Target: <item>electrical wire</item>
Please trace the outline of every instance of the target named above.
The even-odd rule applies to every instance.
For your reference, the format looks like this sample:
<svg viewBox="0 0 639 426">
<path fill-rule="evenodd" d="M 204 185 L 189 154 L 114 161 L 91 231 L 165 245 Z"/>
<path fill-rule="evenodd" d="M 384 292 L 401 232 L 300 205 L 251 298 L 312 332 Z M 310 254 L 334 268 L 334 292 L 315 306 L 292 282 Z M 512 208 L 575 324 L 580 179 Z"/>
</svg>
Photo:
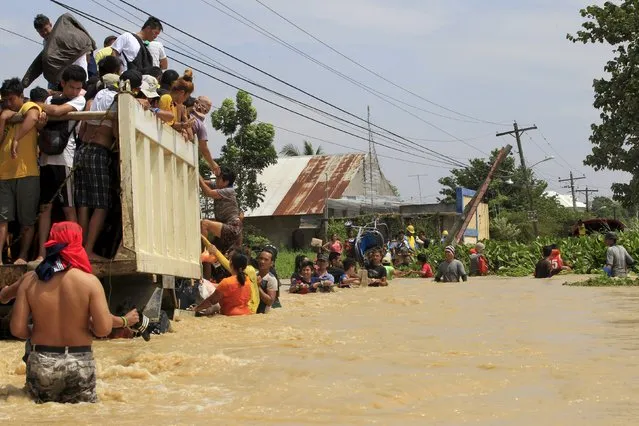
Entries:
<svg viewBox="0 0 639 426">
<path fill-rule="evenodd" d="M 42 43 L 29 37 L 23 35 L 8 29 L 4 28 L 5 27 L 0 27 L 0 31 L 1 30 L 14 35 L 16 36 L 32 42 L 41 46 L 42 46 Z"/>
<path fill-rule="evenodd" d="M 239 16 L 243 19 L 255 26 L 254 27 L 227 13 L 205 0 L 200 0 L 204 3 L 237 21 L 292 50 L 320 66 L 336 74 L 368 92 L 379 99 L 408 114 L 435 129 L 454 138 L 458 141 L 483 154 L 488 155 L 487 153 L 476 147 L 467 143 L 449 132 L 418 115 L 386 99 L 386 97 L 395 101 L 434 115 L 445 118 L 469 123 L 480 124 L 480 123 L 464 120 L 440 114 L 411 105 L 391 96 L 378 91 L 346 75 L 318 60 L 288 43 L 239 13 L 227 6 L 219 0 L 215 1 Z"/>
<path fill-rule="evenodd" d="M 415 105 L 410 104 L 392 96 L 379 91 L 345 74 L 292 45 L 250 19 L 235 10 L 220 0 L 214 0 L 223 7 L 239 17 L 239 18 L 228 13 L 206 0 L 199 0 L 203 3 L 223 14 L 291 50 L 323 68 L 337 75 L 341 78 L 359 87 L 381 99 L 387 98 L 423 112 L 443 118 L 467 123 L 478 124 L 484 124 L 473 119 L 473 121 L 444 115 L 433 111 L 427 110 Z M 398 106 L 390 102 L 388 103 L 396 107 Z"/>
<path fill-rule="evenodd" d="M 162 19 L 163 23 L 171 28 L 203 44 L 226 56 L 231 58 L 254 70 L 259 72 L 287 86 L 312 98 L 337 110 L 361 121 L 367 123 L 367 120 L 361 117 L 335 105 L 311 93 L 280 78 L 225 51 L 205 41 L 200 38 L 189 33 Z M 376 124 L 371 123 L 372 126 L 406 141 L 414 144 L 414 142 Z M 125 0 L 118 0 L 122 3 L 140 12 L 150 15 L 148 12 L 132 4 Z M 460 139 L 440 128 L 431 124 L 431 126 L 456 139 Z M 56 0 L 49 0 L 55 3 L 60 3 Z M 448 157 L 452 161 L 456 161 L 454 158 Z M 470 145 L 470 148 L 477 149 L 471 145 Z M 444 156 L 444 154 L 438 154 Z"/>
<path fill-rule="evenodd" d="M 375 71 L 348 56 L 293 22 L 275 10 L 259 0 L 254 0 L 258 3 L 271 12 L 302 32 L 340 56 L 377 77 L 405 92 L 430 104 L 438 107 L 454 114 L 484 123 L 496 125 L 503 125 L 506 123 L 500 123 L 482 119 L 465 114 L 459 112 L 432 101 L 396 83 L 387 78 Z"/>
<path fill-rule="evenodd" d="M 297 112 L 250 92 L 246 92 L 251 95 L 266 102 L 300 116 L 311 120 L 336 130 L 341 131 L 361 139 L 369 140 L 360 136 L 336 127 Z M 427 153 L 431 154 L 444 163 L 463 168 L 465 164 L 450 157 L 415 143 L 409 140 L 406 140 Z M 112 28 L 104 24 L 104 21 L 90 14 L 55 0 L 49 0 L 64 8 L 80 15 L 96 24 L 113 31 Z M 194 67 L 189 64 L 172 57 L 170 59 L 191 68 L 220 82 L 238 90 L 245 90 Z M 184 56 L 220 71 L 231 75 L 241 80 L 246 80 L 227 71 L 213 65 L 208 64 L 180 51 L 170 49 L 179 54 Z M 309 105 L 274 91 L 251 81 L 246 81 L 298 104 L 303 105 L 314 110 L 318 111 L 318 109 Z M 364 127 L 348 121 L 340 117 L 330 114 L 335 118 L 352 124 L 368 131 L 368 129 Z M 406 144 L 398 140 L 390 139 L 394 142 L 406 146 Z M 122 31 L 127 30 L 112 24 L 110 25 Z M 388 137 L 380 133 L 372 132 L 387 139 Z M 388 146 L 377 142 L 380 146 Z"/>
</svg>

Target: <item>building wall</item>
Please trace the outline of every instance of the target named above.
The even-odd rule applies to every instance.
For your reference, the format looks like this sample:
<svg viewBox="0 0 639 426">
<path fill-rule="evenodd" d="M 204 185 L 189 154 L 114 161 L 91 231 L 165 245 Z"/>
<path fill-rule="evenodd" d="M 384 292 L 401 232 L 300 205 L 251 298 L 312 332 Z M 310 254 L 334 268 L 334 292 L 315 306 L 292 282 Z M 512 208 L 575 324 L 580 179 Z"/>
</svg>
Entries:
<svg viewBox="0 0 639 426">
<path fill-rule="evenodd" d="M 263 216 L 261 217 L 249 217 L 244 219 L 244 223 L 248 226 L 254 227 L 257 233 L 265 237 L 273 244 L 280 248 L 298 248 L 295 246 L 309 247 L 311 238 L 321 237 L 321 228 L 300 228 L 301 220 L 302 216 Z M 316 218 L 318 223 L 322 217 L 318 215 L 317 217 L 313 216 L 305 216 L 305 218 L 310 219 Z"/>
<path fill-rule="evenodd" d="M 473 244 L 482 240 L 489 239 L 489 211 L 487 203 L 480 203 L 464 234 L 464 243 Z M 472 200 L 473 196 L 475 195 L 475 191 L 464 188 L 457 188 L 457 192 L 456 196 L 457 200 L 457 212 L 461 214 Z"/>
</svg>

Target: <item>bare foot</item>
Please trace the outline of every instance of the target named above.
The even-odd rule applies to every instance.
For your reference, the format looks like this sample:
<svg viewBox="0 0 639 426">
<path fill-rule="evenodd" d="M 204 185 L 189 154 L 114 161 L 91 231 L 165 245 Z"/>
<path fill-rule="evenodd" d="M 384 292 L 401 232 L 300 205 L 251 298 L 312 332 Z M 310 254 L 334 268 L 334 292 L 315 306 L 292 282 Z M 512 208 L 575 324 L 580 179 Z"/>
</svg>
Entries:
<svg viewBox="0 0 639 426">
<path fill-rule="evenodd" d="M 44 256 L 38 256 L 33 262 L 37 263 L 41 263 L 44 259 Z"/>
<path fill-rule="evenodd" d="M 90 261 L 93 262 L 106 262 L 110 260 L 106 258 L 98 255 L 92 252 L 87 252 L 87 255 Z"/>
<path fill-rule="evenodd" d="M 22 259 L 23 258 L 18 258 L 14 263 L 14 265 L 25 265 L 27 264 L 26 260 Z"/>
</svg>

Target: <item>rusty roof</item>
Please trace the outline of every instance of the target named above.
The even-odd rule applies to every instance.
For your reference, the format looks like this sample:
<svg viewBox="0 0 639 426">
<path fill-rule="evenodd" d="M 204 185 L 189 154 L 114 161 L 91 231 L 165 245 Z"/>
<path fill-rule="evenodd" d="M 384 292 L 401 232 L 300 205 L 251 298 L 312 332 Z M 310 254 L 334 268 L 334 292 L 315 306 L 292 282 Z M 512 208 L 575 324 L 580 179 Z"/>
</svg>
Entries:
<svg viewBox="0 0 639 426">
<path fill-rule="evenodd" d="M 365 154 L 344 154 L 342 155 L 333 155 L 290 157 L 279 158 L 278 163 L 265 169 L 258 179 L 267 189 L 263 203 L 256 209 L 247 213 L 247 217 L 268 216 L 313 215 L 323 214 L 326 198 L 340 199 L 364 162 Z"/>
</svg>

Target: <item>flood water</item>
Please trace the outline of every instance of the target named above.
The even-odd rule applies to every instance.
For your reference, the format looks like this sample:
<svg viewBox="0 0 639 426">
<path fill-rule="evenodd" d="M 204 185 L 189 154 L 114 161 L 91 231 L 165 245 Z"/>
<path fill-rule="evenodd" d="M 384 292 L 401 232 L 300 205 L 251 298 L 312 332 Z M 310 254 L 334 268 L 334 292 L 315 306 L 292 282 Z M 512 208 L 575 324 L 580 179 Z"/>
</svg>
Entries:
<svg viewBox="0 0 639 426">
<path fill-rule="evenodd" d="M 565 276 L 548 280 L 516 279 L 473 279 L 471 283 L 437 284 L 423 280 L 394 280 L 389 288 L 352 289 L 330 294 L 282 296 L 284 308 L 265 316 L 197 318 L 185 318 L 174 324 L 174 332 L 145 341 L 140 339 L 95 342 L 94 348 L 98 366 L 98 393 L 102 402 L 94 405 L 33 404 L 21 391 L 24 383 L 23 344 L 19 342 L 0 342 L 0 420 L 1 424 L 28 423 L 67 424 L 329 424 L 476 424 L 503 425 L 634 424 L 639 416 L 639 288 L 582 288 L 561 286 Z"/>
</svg>

